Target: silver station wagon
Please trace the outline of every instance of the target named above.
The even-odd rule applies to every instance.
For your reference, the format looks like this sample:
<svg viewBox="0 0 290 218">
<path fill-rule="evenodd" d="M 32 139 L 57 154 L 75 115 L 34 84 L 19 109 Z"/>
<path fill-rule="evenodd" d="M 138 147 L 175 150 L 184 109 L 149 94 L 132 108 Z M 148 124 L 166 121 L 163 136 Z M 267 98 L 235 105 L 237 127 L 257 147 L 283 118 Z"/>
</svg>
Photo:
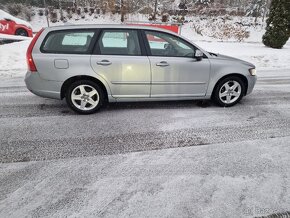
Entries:
<svg viewBox="0 0 290 218">
<path fill-rule="evenodd" d="M 72 26 L 62 26 L 46 28 L 39 31 L 32 41 L 27 51 L 27 58 L 28 70 L 25 80 L 27 88 L 36 95 L 49 98 L 61 99 L 65 98 L 69 107 L 78 113 L 87 114 L 94 113 L 107 102 L 151 101 L 176 100 L 211 99 L 221 106 L 226 107 L 232 106 L 239 102 L 244 96 L 252 92 L 256 81 L 256 70 L 253 64 L 234 58 L 218 54 L 207 52 L 190 41 L 172 32 L 157 28 L 129 25 L 76 25 Z"/>
</svg>

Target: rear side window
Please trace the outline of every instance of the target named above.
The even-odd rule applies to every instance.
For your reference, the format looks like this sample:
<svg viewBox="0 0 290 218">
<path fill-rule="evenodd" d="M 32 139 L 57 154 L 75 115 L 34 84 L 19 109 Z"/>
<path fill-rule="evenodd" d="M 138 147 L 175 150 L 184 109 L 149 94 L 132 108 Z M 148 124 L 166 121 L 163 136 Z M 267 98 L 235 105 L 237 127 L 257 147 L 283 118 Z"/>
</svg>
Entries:
<svg viewBox="0 0 290 218">
<path fill-rule="evenodd" d="M 95 35 L 95 31 L 91 30 L 66 30 L 64 31 L 56 31 L 49 33 L 41 47 L 41 51 L 45 53 L 52 53 L 79 54 L 85 54 L 89 53 L 89 49 L 90 49 L 93 42 L 93 39 Z"/>
<path fill-rule="evenodd" d="M 100 37 L 99 36 L 98 45 L 98 51 L 97 53 L 101 55 L 126 55 L 139 56 L 141 55 L 141 51 L 139 42 L 138 38 L 138 34 L 136 30 L 103 30 Z"/>
</svg>

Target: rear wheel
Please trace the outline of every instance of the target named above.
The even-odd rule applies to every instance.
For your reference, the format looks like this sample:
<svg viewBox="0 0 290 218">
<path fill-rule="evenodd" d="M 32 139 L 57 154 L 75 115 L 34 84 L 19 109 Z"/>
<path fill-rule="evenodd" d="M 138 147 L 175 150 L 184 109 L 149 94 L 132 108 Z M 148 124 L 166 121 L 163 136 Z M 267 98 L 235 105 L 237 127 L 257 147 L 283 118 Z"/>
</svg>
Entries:
<svg viewBox="0 0 290 218">
<path fill-rule="evenodd" d="M 17 29 L 15 33 L 15 35 L 26 36 L 27 37 L 28 36 L 28 32 L 24 29 L 20 28 L 21 29 Z"/>
<path fill-rule="evenodd" d="M 234 105 L 238 103 L 242 98 L 245 92 L 245 85 L 243 81 L 239 77 L 233 76 L 229 76 L 218 83 L 214 91 L 213 96 L 214 101 L 219 105 L 225 107 L 229 107 Z"/>
<path fill-rule="evenodd" d="M 104 100 L 104 93 L 102 89 L 101 89 L 99 85 L 89 80 L 81 80 L 75 82 L 71 84 L 67 90 L 66 95 L 66 100 L 69 107 L 76 112 L 82 114 L 90 114 L 94 113 L 100 109 L 103 104 Z"/>
</svg>

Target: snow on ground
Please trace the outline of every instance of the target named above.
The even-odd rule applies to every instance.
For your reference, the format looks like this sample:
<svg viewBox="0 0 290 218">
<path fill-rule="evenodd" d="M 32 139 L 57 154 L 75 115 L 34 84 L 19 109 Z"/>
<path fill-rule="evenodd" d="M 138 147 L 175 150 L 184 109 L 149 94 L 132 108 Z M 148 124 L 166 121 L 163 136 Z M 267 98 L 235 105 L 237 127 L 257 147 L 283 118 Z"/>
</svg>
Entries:
<svg viewBox="0 0 290 218">
<path fill-rule="evenodd" d="M 0 45 L 0 77 L 24 77 L 24 76 L 26 72 L 26 51 L 31 40 L 31 39 L 24 41 L 6 44 L 4 45 Z"/>
<path fill-rule="evenodd" d="M 207 42 L 201 41 L 196 43 L 206 50 L 217 53 L 219 53 L 239 58 L 250 62 L 256 65 L 258 70 L 274 70 L 285 69 L 285 68 L 289 69 L 289 73 L 288 76 L 290 76 L 290 40 L 282 49 L 274 49 L 266 47 L 261 43 L 254 43 L 222 42 Z"/>
<path fill-rule="evenodd" d="M 22 40 L 31 40 L 31 38 L 29 37 L 20 36 L 16 35 L 12 35 L 4 34 L 0 33 L 0 40 L 2 39 L 13 40 L 17 40 L 15 41 Z"/>
<path fill-rule="evenodd" d="M 206 145 L 194 147 L 168 149 L 117 155 L 67 159 L 60 160 L 1 164 L 0 171 L 3 181 L 1 194 L 0 217 L 19 217 L 23 216 L 34 217 L 163 217 L 232 218 L 261 216 L 289 210 L 290 200 L 290 177 L 289 172 L 290 162 L 289 143 L 290 137 L 285 138 Z"/>
<path fill-rule="evenodd" d="M 228 20 L 224 21 L 224 17 L 216 17 L 218 18 L 213 17 L 209 18 L 195 17 L 189 17 L 188 20 L 189 22 L 184 24 L 181 29 L 183 34 L 196 41 L 222 41 L 237 42 L 237 39 L 231 38 L 220 39 L 212 37 L 215 33 L 220 33 L 219 27 L 227 24 L 234 28 L 239 27 L 245 31 L 249 32 L 249 37 L 244 39 L 243 41 L 248 42 L 262 42 L 262 37 L 265 31 L 265 23 L 260 19 L 258 19 L 257 25 L 254 25 L 253 18 L 249 17 L 232 17 Z M 242 23 L 246 26 L 241 26 L 236 23 Z M 200 35 L 195 30 L 195 29 L 200 30 Z"/>
</svg>

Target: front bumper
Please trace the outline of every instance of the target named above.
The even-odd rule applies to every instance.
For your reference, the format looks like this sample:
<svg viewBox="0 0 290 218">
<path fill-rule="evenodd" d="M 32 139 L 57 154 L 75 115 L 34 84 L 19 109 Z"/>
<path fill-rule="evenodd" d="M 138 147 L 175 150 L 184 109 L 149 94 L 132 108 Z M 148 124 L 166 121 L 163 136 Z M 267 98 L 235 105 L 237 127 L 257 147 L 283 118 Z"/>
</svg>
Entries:
<svg viewBox="0 0 290 218">
<path fill-rule="evenodd" d="M 34 94 L 43 97 L 57 99 L 61 99 L 61 89 L 63 82 L 53 81 L 49 80 L 45 80 L 41 78 L 38 72 L 33 72 L 32 74 L 29 70 L 26 74 L 25 78 L 25 82 L 28 89 L 30 91 Z"/>
<path fill-rule="evenodd" d="M 246 95 L 250 95 L 248 94 L 252 93 L 253 90 L 257 80 L 257 76 L 253 76 L 249 75 L 250 76 L 247 76 L 248 83 L 248 87 Z"/>
</svg>

